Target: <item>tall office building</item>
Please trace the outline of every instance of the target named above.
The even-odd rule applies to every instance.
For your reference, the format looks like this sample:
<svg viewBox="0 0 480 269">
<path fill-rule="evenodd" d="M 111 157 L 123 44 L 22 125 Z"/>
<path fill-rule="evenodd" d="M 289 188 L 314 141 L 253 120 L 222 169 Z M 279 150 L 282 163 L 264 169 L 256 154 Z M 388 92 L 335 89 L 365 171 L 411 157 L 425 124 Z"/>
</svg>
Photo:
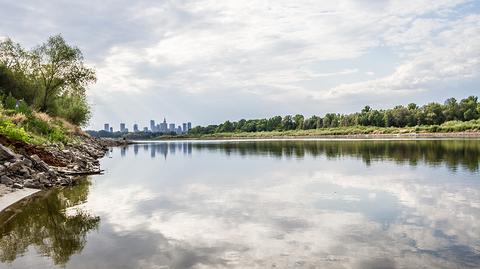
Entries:
<svg viewBox="0 0 480 269">
<path fill-rule="evenodd" d="M 189 122 L 187 124 L 187 131 L 191 130 L 192 128 L 192 124 L 193 123 Z"/>
<path fill-rule="evenodd" d="M 171 132 L 175 132 L 176 130 L 175 131 L 176 128 L 174 123 L 170 123 L 169 126 L 169 130 L 167 131 Z"/>
<path fill-rule="evenodd" d="M 182 125 L 182 132 L 185 133 L 187 132 L 187 125 L 188 124 L 184 123 Z"/>
<path fill-rule="evenodd" d="M 125 129 L 125 123 L 120 123 L 120 132 L 125 132 L 126 127 Z"/>
<path fill-rule="evenodd" d="M 113 127 L 110 127 L 110 132 L 113 133 Z"/>
<path fill-rule="evenodd" d="M 105 123 L 104 126 L 104 131 L 109 132 L 110 130 L 109 124 L 107 123 Z"/>
<path fill-rule="evenodd" d="M 133 131 L 135 132 L 139 132 L 138 125 L 139 124 L 134 124 L 133 127 Z"/>
<path fill-rule="evenodd" d="M 166 118 L 164 118 L 164 120 L 160 125 L 160 129 L 159 131 L 163 133 L 169 132 L 168 131 L 168 126 L 166 120 Z"/>
<path fill-rule="evenodd" d="M 150 128 L 151 132 L 156 132 L 156 128 L 155 121 L 154 120 L 150 120 Z"/>
</svg>

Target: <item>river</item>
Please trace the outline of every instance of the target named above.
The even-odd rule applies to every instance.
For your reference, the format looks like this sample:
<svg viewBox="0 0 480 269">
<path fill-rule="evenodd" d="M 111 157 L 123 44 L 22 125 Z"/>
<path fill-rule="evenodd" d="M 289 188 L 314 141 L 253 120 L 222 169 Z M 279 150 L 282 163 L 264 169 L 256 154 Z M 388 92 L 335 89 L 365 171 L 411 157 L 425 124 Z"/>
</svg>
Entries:
<svg viewBox="0 0 480 269">
<path fill-rule="evenodd" d="M 112 149 L 101 162 L 105 174 L 82 179 L 77 186 L 43 192 L 17 204 L 0 214 L 1 231 L 0 246 L 0 268 L 291 268 L 480 268 L 480 140 L 454 140 L 306 141 L 194 141 L 148 142 Z"/>
</svg>

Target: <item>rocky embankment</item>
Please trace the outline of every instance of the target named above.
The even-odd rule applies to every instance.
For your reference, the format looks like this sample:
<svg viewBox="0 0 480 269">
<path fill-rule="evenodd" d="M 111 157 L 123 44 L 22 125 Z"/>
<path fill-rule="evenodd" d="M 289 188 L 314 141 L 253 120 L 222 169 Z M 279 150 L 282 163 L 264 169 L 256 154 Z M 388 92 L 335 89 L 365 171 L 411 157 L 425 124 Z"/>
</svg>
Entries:
<svg viewBox="0 0 480 269">
<path fill-rule="evenodd" d="M 41 189 L 50 188 L 54 186 L 64 186 L 74 184 L 76 177 L 80 175 L 95 174 L 101 173 L 98 159 L 104 156 L 109 147 L 125 144 L 127 142 L 87 137 L 88 136 L 77 137 L 77 142 L 62 146 L 54 145 L 44 147 L 40 147 L 10 140 L 5 137 L 0 137 L 0 183 L 12 188 L 30 188 Z"/>
</svg>

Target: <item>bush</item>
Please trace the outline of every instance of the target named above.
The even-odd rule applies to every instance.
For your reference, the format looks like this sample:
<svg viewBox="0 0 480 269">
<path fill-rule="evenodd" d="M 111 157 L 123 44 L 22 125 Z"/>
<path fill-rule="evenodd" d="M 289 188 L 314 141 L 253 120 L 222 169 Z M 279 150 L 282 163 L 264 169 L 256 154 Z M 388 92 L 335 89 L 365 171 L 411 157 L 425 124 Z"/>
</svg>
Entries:
<svg viewBox="0 0 480 269">
<path fill-rule="evenodd" d="M 55 105 L 56 109 L 54 115 L 65 119 L 71 123 L 77 125 L 81 126 L 87 124 L 89 120 L 91 115 L 90 108 L 84 97 L 82 96 L 71 94 L 63 94 L 57 101 Z"/>
<path fill-rule="evenodd" d="M 31 142 L 31 138 L 28 134 L 24 129 L 23 127 L 20 127 L 16 125 L 12 122 L 10 120 L 0 119 L 0 134 L 2 134 L 11 139 L 16 140 L 22 141 L 26 143 L 30 143 Z"/>
<path fill-rule="evenodd" d="M 56 142 L 67 142 L 67 137 L 64 132 L 60 127 L 53 124 L 45 120 L 38 118 L 34 116 L 30 116 L 24 124 L 27 130 L 38 135 L 46 137 L 48 140 Z"/>
<path fill-rule="evenodd" d="M 13 97 L 11 96 L 13 95 L 8 95 L 5 99 L 3 103 L 4 103 L 4 108 L 14 110 L 16 107 L 17 100 Z"/>
<path fill-rule="evenodd" d="M 23 114 L 27 116 L 31 115 L 33 111 L 32 110 L 25 101 L 21 100 L 19 103 L 18 108 L 17 106 L 16 111 Z"/>
</svg>

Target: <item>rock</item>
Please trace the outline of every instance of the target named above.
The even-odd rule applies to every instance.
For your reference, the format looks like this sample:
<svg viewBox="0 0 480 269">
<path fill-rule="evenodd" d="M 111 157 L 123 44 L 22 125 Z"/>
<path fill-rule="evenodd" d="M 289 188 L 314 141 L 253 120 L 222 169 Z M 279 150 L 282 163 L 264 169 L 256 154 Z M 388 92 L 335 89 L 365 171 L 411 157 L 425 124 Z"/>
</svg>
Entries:
<svg viewBox="0 0 480 269">
<path fill-rule="evenodd" d="M 50 168 L 47 172 L 48 176 L 50 177 L 54 177 L 58 176 L 58 174 L 55 170 Z"/>
<path fill-rule="evenodd" d="M 44 172 L 40 172 L 39 174 L 38 172 L 35 176 L 34 174 L 34 179 L 42 183 L 48 182 L 46 174 Z"/>
<path fill-rule="evenodd" d="M 25 186 L 19 183 L 14 183 L 12 187 L 15 188 L 19 189 L 23 189 L 24 187 Z"/>
<path fill-rule="evenodd" d="M 8 167 L 8 171 L 12 172 L 16 172 L 22 169 L 22 167 L 25 163 L 24 164 L 23 160 L 18 160 L 12 164 Z"/>
<path fill-rule="evenodd" d="M 0 161 L 6 161 L 11 160 L 16 158 L 17 156 L 13 151 L 6 147 L 0 144 Z"/>
<path fill-rule="evenodd" d="M 25 168 L 27 167 L 22 167 L 19 171 L 24 177 L 28 177 L 30 176 L 30 172 L 29 169 Z"/>
<path fill-rule="evenodd" d="M 30 167 L 32 167 L 33 163 L 32 161 L 26 158 L 23 160 L 25 166 Z"/>
<path fill-rule="evenodd" d="M 35 165 L 33 166 L 36 166 L 40 168 L 41 170 L 45 172 L 49 170 L 50 168 L 47 164 L 36 155 L 33 155 L 29 157 L 31 158 L 31 159 Z"/>
<path fill-rule="evenodd" d="M 39 183 L 33 182 L 27 182 L 29 183 L 25 183 L 24 186 L 24 187 L 28 188 L 32 188 L 37 189 L 41 188 L 41 185 Z"/>
<path fill-rule="evenodd" d="M 13 183 L 13 180 L 9 177 L 5 175 L 0 178 L 0 183 L 7 185 L 9 185 Z"/>
</svg>

